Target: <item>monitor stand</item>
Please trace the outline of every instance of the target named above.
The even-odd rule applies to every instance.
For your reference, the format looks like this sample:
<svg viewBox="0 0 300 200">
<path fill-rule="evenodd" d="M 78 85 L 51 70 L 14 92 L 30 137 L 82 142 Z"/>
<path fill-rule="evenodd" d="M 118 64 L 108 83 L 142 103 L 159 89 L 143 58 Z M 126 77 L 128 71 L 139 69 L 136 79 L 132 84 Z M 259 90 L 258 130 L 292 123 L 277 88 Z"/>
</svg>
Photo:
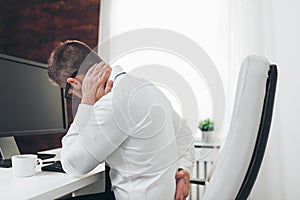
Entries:
<svg viewBox="0 0 300 200">
<path fill-rule="evenodd" d="M 0 160 L 9 159 L 14 155 L 19 155 L 20 153 L 16 143 L 14 137 L 0 137 Z"/>
</svg>

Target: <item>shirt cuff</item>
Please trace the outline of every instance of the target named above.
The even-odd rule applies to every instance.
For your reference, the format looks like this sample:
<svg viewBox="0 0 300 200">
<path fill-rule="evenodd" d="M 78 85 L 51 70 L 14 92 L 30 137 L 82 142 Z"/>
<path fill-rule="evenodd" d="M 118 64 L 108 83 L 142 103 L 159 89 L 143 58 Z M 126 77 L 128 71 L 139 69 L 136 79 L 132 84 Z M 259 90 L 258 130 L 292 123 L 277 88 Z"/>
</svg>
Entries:
<svg viewBox="0 0 300 200">
<path fill-rule="evenodd" d="M 187 166 L 189 165 L 185 162 L 186 163 L 179 162 L 178 169 L 182 169 L 188 171 L 191 177 L 192 174 L 192 170 L 193 166 Z"/>
</svg>

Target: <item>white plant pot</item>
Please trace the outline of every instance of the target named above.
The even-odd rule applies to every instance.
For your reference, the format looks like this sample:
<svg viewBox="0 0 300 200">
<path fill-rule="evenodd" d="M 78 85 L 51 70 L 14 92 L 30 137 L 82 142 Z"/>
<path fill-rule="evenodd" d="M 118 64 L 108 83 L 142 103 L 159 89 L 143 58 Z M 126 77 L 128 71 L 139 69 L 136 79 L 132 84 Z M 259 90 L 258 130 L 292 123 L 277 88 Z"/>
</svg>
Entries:
<svg viewBox="0 0 300 200">
<path fill-rule="evenodd" d="M 202 138 L 203 142 L 209 143 L 213 143 L 215 141 L 214 132 L 215 131 L 202 131 Z"/>
</svg>

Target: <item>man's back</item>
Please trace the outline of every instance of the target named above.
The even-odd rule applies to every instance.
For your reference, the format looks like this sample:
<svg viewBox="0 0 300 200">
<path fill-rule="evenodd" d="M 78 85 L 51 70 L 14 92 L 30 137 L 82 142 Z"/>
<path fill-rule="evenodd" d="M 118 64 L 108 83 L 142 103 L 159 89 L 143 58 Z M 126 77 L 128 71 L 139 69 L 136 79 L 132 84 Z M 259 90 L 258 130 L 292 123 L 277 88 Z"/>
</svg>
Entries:
<svg viewBox="0 0 300 200">
<path fill-rule="evenodd" d="M 170 103 L 161 91 L 156 88 L 153 84 L 145 80 L 136 78 L 129 75 L 125 75 L 116 82 L 110 95 L 105 97 L 112 100 L 112 116 L 119 129 L 117 135 L 125 135 L 126 139 L 108 156 L 106 160 L 111 166 L 111 177 L 114 190 L 117 199 L 174 199 L 175 185 L 176 185 L 174 175 L 176 172 L 178 155 L 172 117 L 173 117 L 173 110 Z M 100 99 L 99 104 L 102 104 Z"/>
</svg>

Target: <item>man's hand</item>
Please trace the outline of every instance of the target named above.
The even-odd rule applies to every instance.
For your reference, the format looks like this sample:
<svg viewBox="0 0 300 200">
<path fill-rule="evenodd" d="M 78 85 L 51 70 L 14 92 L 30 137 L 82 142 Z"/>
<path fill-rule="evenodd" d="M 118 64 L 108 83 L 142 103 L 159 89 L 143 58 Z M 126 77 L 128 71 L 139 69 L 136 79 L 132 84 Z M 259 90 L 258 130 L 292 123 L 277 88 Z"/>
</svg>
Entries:
<svg viewBox="0 0 300 200">
<path fill-rule="evenodd" d="M 82 99 L 81 103 L 85 104 L 92 105 L 96 102 L 103 96 L 110 92 L 112 87 L 113 81 L 108 81 L 109 76 L 111 72 L 111 67 L 107 64 L 103 62 L 98 63 L 100 64 L 96 64 L 91 67 L 88 71 L 84 78 L 82 86 Z"/>
<path fill-rule="evenodd" d="M 177 172 L 175 176 L 176 180 L 176 194 L 175 199 L 178 200 L 185 200 L 188 195 L 189 195 L 190 189 L 190 175 L 188 171 L 184 170 L 181 170 Z"/>
</svg>

